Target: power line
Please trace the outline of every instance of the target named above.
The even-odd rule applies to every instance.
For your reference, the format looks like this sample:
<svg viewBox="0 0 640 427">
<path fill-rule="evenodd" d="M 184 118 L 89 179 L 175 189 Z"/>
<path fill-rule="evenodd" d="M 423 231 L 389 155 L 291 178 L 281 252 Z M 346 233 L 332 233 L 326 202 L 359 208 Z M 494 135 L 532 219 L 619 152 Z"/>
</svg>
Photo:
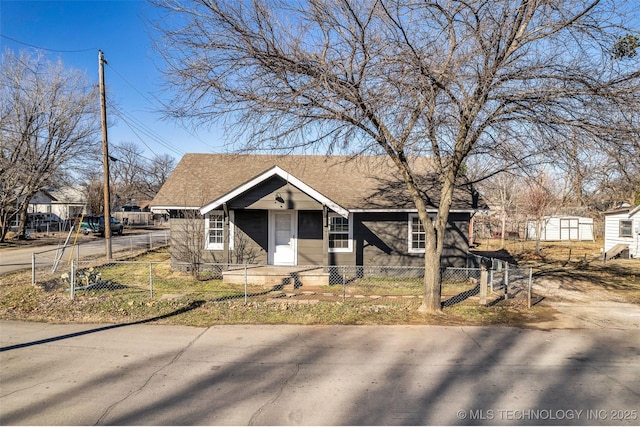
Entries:
<svg viewBox="0 0 640 427">
<path fill-rule="evenodd" d="M 181 156 L 185 153 L 176 148 L 170 143 L 160 136 L 139 120 L 130 114 L 125 114 L 125 112 L 114 105 L 110 102 L 108 102 L 110 108 L 114 110 L 116 115 L 126 123 L 127 125 L 147 148 L 155 155 L 157 155 L 144 141 L 135 130 L 139 131 L 166 149 L 180 156 Z"/>
<path fill-rule="evenodd" d="M 0 33 L 0 37 L 7 39 L 19 44 L 37 49 L 42 50 L 61 53 L 76 53 L 92 51 L 97 51 L 99 48 L 91 48 L 75 50 L 65 50 L 53 49 L 35 45 L 27 43 L 5 35 Z"/>
<path fill-rule="evenodd" d="M 156 103 L 153 102 L 134 85 L 130 82 L 120 73 L 111 65 L 107 64 L 108 67 L 113 71 L 127 84 L 143 98 L 151 105 L 155 107 L 157 104 L 162 105 L 162 101 L 161 101 L 155 96 L 153 96 L 156 102 Z M 182 125 L 182 129 L 195 139 L 204 145 L 209 149 L 215 149 L 214 147 L 208 144 L 201 139 L 196 135 L 191 132 Z"/>
</svg>

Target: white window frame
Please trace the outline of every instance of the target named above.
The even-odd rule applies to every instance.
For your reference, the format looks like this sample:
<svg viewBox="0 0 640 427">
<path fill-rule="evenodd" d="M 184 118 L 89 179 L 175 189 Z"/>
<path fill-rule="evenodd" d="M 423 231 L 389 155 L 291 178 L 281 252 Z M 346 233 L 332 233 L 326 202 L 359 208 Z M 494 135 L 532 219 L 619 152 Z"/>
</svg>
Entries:
<svg viewBox="0 0 640 427">
<path fill-rule="evenodd" d="M 629 219 L 623 219 L 619 220 L 619 237 L 622 238 L 632 238 L 633 236 L 633 220 Z M 625 230 L 628 228 L 629 232 L 628 234 L 624 233 L 623 234 L 623 229 Z M 628 223 L 628 226 L 627 225 L 623 225 L 623 223 Z"/>
<path fill-rule="evenodd" d="M 343 234 L 343 231 L 337 232 L 331 232 L 331 218 L 342 218 L 348 220 L 348 239 L 346 248 L 333 248 L 329 247 L 328 249 L 330 253 L 345 253 L 353 251 L 353 215 L 349 214 L 347 218 L 344 217 L 336 213 L 329 213 L 328 216 L 329 217 L 328 238 L 329 238 L 331 234 Z"/>
<path fill-rule="evenodd" d="M 413 234 L 414 232 L 413 227 L 414 219 L 419 219 L 419 215 L 416 213 L 410 213 L 408 216 L 408 253 L 425 253 L 425 248 L 413 248 Z M 426 245 L 426 232 L 424 232 L 425 236 L 425 247 Z M 423 231 L 424 229 L 424 225 L 422 225 Z"/>
<path fill-rule="evenodd" d="M 211 211 L 206 214 L 205 219 L 205 248 L 208 250 L 224 250 L 224 212 L 220 210 L 221 211 Z M 210 216 L 222 216 L 222 243 L 210 243 L 209 235 L 211 227 Z M 234 217 L 234 212 L 230 210 L 229 217 L 229 249 L 234 249 L 234 227 L 233 223 Z"/>
</svg>

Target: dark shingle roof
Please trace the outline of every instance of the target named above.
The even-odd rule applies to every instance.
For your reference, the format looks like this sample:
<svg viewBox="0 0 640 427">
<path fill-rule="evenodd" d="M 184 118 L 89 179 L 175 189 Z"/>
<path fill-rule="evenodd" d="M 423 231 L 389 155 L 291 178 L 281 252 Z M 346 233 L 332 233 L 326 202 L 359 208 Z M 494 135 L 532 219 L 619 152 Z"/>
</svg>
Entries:
<svg viewBox="0 0 640 427">
<path fill-rule="evenodd" d="M 186 154 L 178 164 L 150 205 L 155 208 L 198 208 L 221 197 L 275 166 L 279 167 L 345 209 L 410 209 L 414 207 L 399 173 L 389 158 L 377 156 L 362 156 L 354 158 L 343 156 L 292 155 Z M 418 158 L 412 161 L 412 167 L 418 172 L 421 188 L 433 208 L 439 199 L 438 180 L 429 172 L 430 164 L 428 158 Z M 474 209 L 477 205 L 477 199 L 469 186 L 456 190 L 452 209 Z"/>
</svg>

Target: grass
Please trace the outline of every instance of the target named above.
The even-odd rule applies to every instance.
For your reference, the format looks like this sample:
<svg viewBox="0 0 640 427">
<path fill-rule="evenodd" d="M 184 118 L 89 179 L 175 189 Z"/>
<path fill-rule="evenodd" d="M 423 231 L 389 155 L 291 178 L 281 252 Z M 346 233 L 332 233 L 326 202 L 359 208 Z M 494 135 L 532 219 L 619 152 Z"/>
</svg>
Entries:
<svg viewBox="0 0 640 427">
<path fill-rule="evenodd" d="M 407 279 L 401 282 L 382 277 L 368 278 L 366 282 L 355 281 L 350 289 L 351 297 L 341 299 L 336 287 L 329 287 L 303 301 L 270 292 L 271 288 L 263 286 L 250 286 L 248 292 L 255 295 L 245 302 L 243 285 L 230 285 L 216 279 L 207 280 L 195 278 L 188 274 L 169 270 L 169 251 L 162 249 L 143 254 L 131 259 L 135 263 L 101 266 L 97 269 L 106 286 L 76 292 L 75 299 L 70 298 L 67 283 L 58 275 L 38 278 L 38 286 L 31 285 L 31 272 L 23 272 L 0 276 L 0 319 L 66 323 L 70 322 L 113 323 L 146 322 L 200 326 L 228 324 L 358 324 L 523 325 L 530 322 L 546 321 L 554 317 L 551 307 L 538 306 L 528 309 L 521 304 L 497 304 L 487 307 L 478 306 L 476 297 L 445 307 L 442 313 L 426 314 L 418 312 L 420 298 L 404 298 L 408 294 L 421 295 L 420 280 Z M 479 250 L 499 252 L 510 257 L 521 266 L 533 267 L 537 277 L 571 282 L 580 281 L 614 292 L 630 302 L 640 304 L 640 260 L 598 261 L 599 247 L 597 243 L 543 243 L 541 255 L 536 255 L 531 242 L 508 242 L 506 248 L 499 248 L 499 241 L 482 241 Z M 462 281 L 443 288 L 443 299 L 470 291 L 470 283 Z M 395 296 L 386 299 L 354 298 L 355 293 Z M 149 287 L 149 264 L 154 272 L 153 297 Z M 323 291 L 334 293 L 335 297 L 322 298 Z M 83 263 L 82 268 L 89 269 L 91 265 Z"/>
</svg>

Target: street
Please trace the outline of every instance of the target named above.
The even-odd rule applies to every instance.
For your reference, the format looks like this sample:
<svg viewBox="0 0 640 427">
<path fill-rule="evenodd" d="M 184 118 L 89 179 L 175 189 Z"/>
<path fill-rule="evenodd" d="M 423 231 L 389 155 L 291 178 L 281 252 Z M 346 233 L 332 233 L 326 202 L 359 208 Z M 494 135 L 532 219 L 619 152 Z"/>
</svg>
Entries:
<svg viewBox="0 0 640 427">
<path fill-rule="evenodd" d="M 36 253 L 36 268 L 51 267 L 56 258 L 59 245 L 46 245 L 21 248 L 4 249 L 0 251 L 0 275 L 23 269 L 30 269 L 32 264 L 32 254 Z M 136 234 L 121 236 L 113 236 L 111 240 L 113 253 L 130 250 L 137 250 L 166 244 L 168 240 L 169 230 L 159 230 L 153 231 L 141 230 Z M 105 255 L 105 240 L 101 238 L 83 243 L 73 248 L 74 258 L 101 255 Z M 67 259 L 71 255 L 72 248 L 70 244 L 65 250 L 63 259 Z"/>
<path fill-rule="evenodd" d="M 429 424 L 540 425 L 638 425 L 640 394 L 640 333 L 639 329 L 612 329 L 536 330 L 504 327 L 380 326 L 273 326 L 251 325 L 196 327 L 159 325 L 154 322 L 118 325 L 48 324 L 0 321 L 1 347 L 0 423 L 4 425 L 421 425 Z"/>
</svg>

